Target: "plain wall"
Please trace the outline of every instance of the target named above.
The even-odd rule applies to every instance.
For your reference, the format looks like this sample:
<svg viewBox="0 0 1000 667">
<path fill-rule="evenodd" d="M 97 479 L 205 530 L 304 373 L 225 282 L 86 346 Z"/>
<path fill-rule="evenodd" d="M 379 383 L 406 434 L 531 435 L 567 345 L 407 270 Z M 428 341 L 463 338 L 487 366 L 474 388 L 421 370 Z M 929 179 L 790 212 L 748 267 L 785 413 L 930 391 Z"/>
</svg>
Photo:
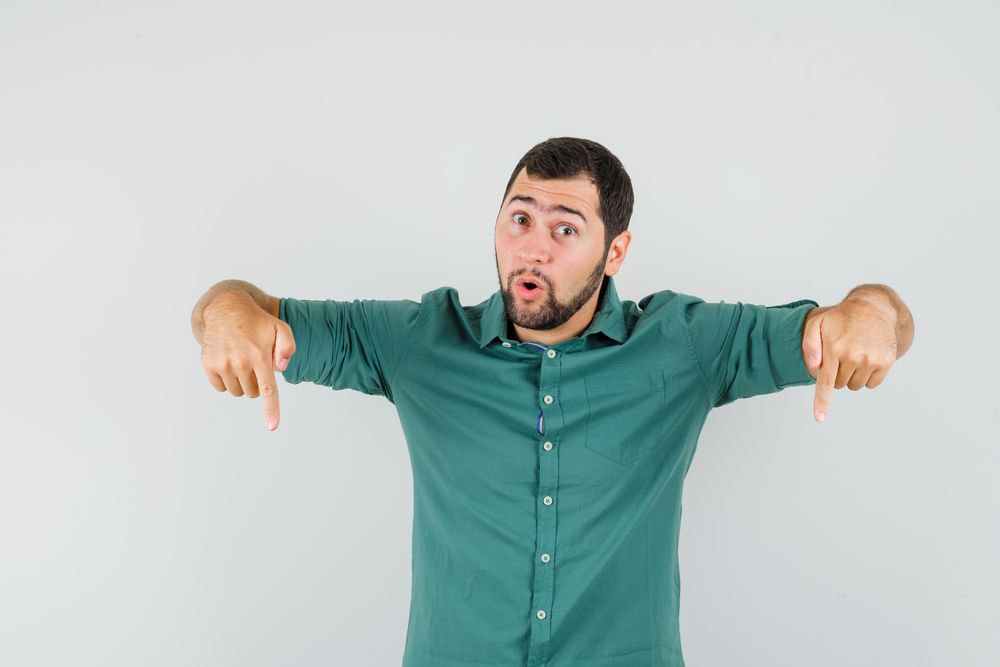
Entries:
<svg viewBox="0 0 1000 667">
<path fill-rule="evenodd" d="M 0 6 L 0 265 L 5 379 L 0 389 L 0 664 L 133 666 L 395 665 L 401 660 L 409 604 L 412 485 L 406 446 L 393 406 L 381 398 L 279 380 L 282 426 L 266 431 L 261 401 L 217 393 L 207 381 L 189 323 L 192 306 L 211 285 L 226 278 L 246 279 L 273 295 L 306 299 L 409 298 L 448 284 L 474 305 L 497 289 L 492 227 L 510 170 L 529 147 L 551 136 L 582 136 L 604 144 L 623 161 L 635 184 L 634 239 L 616 285 L 625 300 L 668 288 L 710 299 L 774 305 L 806 297 L 833 306 L 855 285 L 874 281 L 894 287 L 915 315 L 916 341 L 877 390 L 835 390 L 827 423 L 813 421 L 811 386 L 739 401 L 711 412 L 686 483 L 681 545 L 683 651 L 690 667 L 989 666 L 1000 664 L 1000 533 L 1000 411 L 996 406 L 997 260 L 1000 86 L 997 5 L 989 2 L 463 3 L 3 2 Z"/>
</svg>

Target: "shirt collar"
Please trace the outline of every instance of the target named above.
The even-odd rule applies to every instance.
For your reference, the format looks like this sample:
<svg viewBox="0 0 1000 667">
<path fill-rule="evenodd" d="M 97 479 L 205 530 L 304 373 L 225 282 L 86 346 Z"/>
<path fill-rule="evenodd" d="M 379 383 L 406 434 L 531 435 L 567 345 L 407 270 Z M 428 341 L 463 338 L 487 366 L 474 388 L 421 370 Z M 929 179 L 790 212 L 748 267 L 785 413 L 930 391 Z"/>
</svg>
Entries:
<svg viewBox="0 0 1000 667">
<path fill-rule="evenodd" d="M 622 306 L 614 284 L 613 276 L 606 276 L 602 284 L 597 309 L 589 325 L 579 337 L 584 338 L 589 335 L 600 332 L 619 343 L 625 342 L 627 333 Z M 508 322 L 501 292 L 498 290 L 488 299 L 480 321 L 479 346 L 483 348 L 498 338 L 506 339 Z"/>
</svg>

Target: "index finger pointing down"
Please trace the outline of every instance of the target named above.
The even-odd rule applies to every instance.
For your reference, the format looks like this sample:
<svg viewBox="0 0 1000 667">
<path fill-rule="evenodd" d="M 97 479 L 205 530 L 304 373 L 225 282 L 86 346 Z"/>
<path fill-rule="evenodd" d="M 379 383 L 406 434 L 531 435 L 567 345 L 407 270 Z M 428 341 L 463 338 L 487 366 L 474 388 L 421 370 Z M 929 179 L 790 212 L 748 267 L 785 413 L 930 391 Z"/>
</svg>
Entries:
<svg viewBox="0 0 1000 667">
<path fill-rule="evenodd" d="M 265 419 L 268 430 L 275 430 L 279 422 L 279 401 L 274 370 L 269 366 L 264 364 L 255 367 L 254 372 L 257 377 L 260 394 L 263 400 L 265 415 Z"/>
</svg>

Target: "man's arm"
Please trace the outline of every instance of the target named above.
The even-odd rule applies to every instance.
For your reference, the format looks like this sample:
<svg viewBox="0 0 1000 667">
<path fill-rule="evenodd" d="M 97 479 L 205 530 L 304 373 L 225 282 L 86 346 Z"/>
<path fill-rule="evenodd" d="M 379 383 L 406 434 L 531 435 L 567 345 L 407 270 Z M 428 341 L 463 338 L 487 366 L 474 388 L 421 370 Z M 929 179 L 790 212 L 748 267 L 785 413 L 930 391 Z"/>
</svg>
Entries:
<svg viewBox="0 0 1000 667">
<path fill-rule="evenodd" d="M 828 413 L 829 399 L 832 389 L 846 386 L 855 391 L 865 387 L 874 388 L 881 384 L 893 363 L 912 345 L 914 326 L 911 312 L 892 288 L 882 284 L 862 284 L 852 289 L 839 305 L 813 308 L 807 314 L 803 324 L 802 353 L 807 368 L 816 381 L 816 393 L 814 401 L 814 416 L 817 421 L 825 421 Z"/>
<path fill-rule="evenodd" d="M 382 395 L 393 403 L 392 385 L 409 341 L 413 338 L 422 303 L 408 299 L 386 300 L 365 299 L 341 300 L 305 300 L 284 297 L 279 299 L 280 319 L 288 324 L 294 332 L 299 351 L 282 372 L 287 383 L 294 384 L 306 381 L 336 389 L 350 389 L 372 395 Z"/>
<path fill-rule="evenodd" d="M 776 392 L 791 386 L 810 384 L 816 382 L 803 361 L 802 350 L 803 323 L 807 313 L 816 311 L 820 305 L 812 299 L 802 299 L 775 306 L 767 306 L 741 302 L 709 302 L 685 294 L 683 313 L 698 364 L 702 370 L 713 407 L 719 407 L 739 399 Z"/>
</svg>

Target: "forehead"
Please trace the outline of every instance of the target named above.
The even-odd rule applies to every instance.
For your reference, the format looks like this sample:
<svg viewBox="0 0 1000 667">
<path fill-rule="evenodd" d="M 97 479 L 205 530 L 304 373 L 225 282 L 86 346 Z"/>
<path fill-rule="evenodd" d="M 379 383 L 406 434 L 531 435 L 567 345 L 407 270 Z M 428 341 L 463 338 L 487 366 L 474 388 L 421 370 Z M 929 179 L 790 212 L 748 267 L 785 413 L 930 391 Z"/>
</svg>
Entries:
<svg viewBox="0 0 1000 667">
<path fill-rule="evenodd" d="M 599 198 L 597 189 L 587 176 L 582 175 L 569 179 L 545 179 L 528 175 L 526 169 L 522 168 L 512 184 L 507 196 L 505 206 L 512 196 L 519 194 L 532 196 L 543 206 L 554 204 L 564 204 L 573 208 L 582 209 L 589 219 L 599 217 L 596 213 L 599 207 Z"/>
</svg>

